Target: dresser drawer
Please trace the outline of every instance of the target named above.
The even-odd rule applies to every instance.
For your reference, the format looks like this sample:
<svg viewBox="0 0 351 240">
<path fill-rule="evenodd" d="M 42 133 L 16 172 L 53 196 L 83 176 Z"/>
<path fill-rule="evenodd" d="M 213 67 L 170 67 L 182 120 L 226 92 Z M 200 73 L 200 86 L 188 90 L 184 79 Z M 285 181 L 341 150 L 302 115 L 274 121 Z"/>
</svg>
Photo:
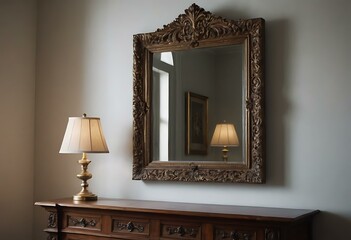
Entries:
<svg viewBox="0 0 351 240">
<path fill-rule="evenodd" d="M 214 231 L 214 239 L 217 240 L 254 240 L 258 239 L 257 236 L 259 229 L 252 228 L 244 226 L 238 226 L 232 225 L 234 226 L 215 226 Z"/>
<path fill-rule="evenodd" d="M 63 228 L 66 228 L 74 230 L 85 231 L 87 230 L 92 231 L 101 231 L 101 225 L 102 227 L 101 220 L 101 215 L 88 214 L 78 213 L 68 213 L 66 214 L 65 215 L 65 219 L 64 223 Z"/>
<path fill-rule="evenodd" d="M 182 222 L 184 223 L 163 222 L 162 224 L 161 222 L 161 238 L 176 239 L 192 239 L 196 240 L 201 239 L 201 226 L 196 224 L 186 223 Z"/>
<path fill-rule="evenodd" d="M 133 236 L 148 237 L 150 232 L 150 223 L 148 219 L 140 219 L 124 217 L 112 217 L 112 234 L 120 234 Z"/>
</svg>

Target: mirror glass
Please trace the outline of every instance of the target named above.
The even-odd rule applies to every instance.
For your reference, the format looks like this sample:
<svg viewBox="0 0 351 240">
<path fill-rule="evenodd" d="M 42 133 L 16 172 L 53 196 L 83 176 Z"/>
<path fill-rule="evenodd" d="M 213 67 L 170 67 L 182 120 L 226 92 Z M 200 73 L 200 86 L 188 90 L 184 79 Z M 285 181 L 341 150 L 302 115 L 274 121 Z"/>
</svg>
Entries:
<svg viewBox="0 0 351 240">
<path fill-rule="evenodd" d="M 246 145 L 244 139 L 245 124 L 244 103 L 246 81 L 247 77 L 244 68 L 245 64 L 244 43 L 231 45 L 166 52 L 153 53 L 152 77 L 152 144 L 153 148 L 152 161 L 212 161 L 219 162 L 224 161 L 222 157 L 223 146 L 212 146 L 211 141 L 215 130 L 216 124 L 225 122 L 235 125 L 239 145 L 228 147 L 227 162 L 243 162 Z M 187 132 L 188 128 L 187 115 L 187 93 L 192 93 L 195 101 L 190 103 L 201 108 L 201 103 L 196 103 L 196 96 L 203 97 L 207 100 L 207 111 L 201 115 L 191 114 L 190 119 L 195 124 L 190 124 L 194 133 L 189 139 Z M 187 151 L 188 144 L 195 144 L 204 142 L 204 151 Z M 204 122 L 204 124 L 196 124 L 196 122 Z"/>
</svg>

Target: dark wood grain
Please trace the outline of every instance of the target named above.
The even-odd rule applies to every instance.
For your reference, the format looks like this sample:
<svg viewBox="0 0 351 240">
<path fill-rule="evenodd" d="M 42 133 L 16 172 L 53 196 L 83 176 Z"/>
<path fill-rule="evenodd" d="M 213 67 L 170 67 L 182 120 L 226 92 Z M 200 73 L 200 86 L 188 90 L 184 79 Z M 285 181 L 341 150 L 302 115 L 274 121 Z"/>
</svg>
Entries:
<svg viewBox="0 0 351 240">
<path fill-rule="evenodd" d="M 138 200 L 116 199 L 99 199 L 99 201 L 88 202 L 82 202 L 74 201 L 71 199 L 59 199 L 52 202 L 37 202 L 36 205 L 43 206 L 52 206 L 56 204 L 63 207 L 85 208 L 119 210 L 134 212 L 157 213 L 191 216 L 205 216 L 226 218 L 249 219 L 254 219 L 260 221 L 294 221 L 318 213 L 318 211 L 314 210 L 280 208 L 256 207 L 239 206 L 229 205 L 201 204 L 175 202 L 153 201 Z"/>
</svg>

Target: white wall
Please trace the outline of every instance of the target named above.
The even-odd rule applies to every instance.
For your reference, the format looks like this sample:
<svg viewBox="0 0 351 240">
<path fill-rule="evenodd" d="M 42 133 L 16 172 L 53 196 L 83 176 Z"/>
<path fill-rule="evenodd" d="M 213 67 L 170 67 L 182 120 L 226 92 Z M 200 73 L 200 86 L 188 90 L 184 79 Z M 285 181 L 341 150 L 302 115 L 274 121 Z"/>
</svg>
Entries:
<svg viewBox="0 0 351 240">
<path fill-rule="evenodd" d="M 35 45 L 36 23 L 36 5 L 34 0 L 0 0 L 0 120 L 0 211 L 0 227 L 1 239 L 28 239 L 28 236 L 32 236 L 33 220 L 33 174 L 34 152 L 34 113 L 35 67 Z"/>
<path fill-rule="evenodd" d="M 319 209 L 323 211 L 316 219 L 314 239 L 322 240 L 351 238 L 351 190 L 349 186 L 351 165 L 350 155 L 351 129 L 349 122 L 351 117 L 350 47 L 351 37 L 349 22 L 351 2 L 347 0 L 310 0 L 240 0 L 196 1 L 199 5 L 212 12 L 230 19 L 260 17 L 266 18 L 266 113 L 267 141 L 267 183 L 263 185 L 180 183 L 131 181 L 132 159 L 132 34 L 153 31 L 172 21 L 194 1 L 182 0 L 173 1 L 155 0 L 144 1 L 130 0 L 74 0 L 46 0 L 39 2 L 38 67 L 38 76 L 36 84 L 36 121 L 35 200 L 43 200 L 59 197 L 70 196 L 79 190 L 79 182 L 75 177 L 79 167 L 76 161 L 80 156 L 58 154 L 68 116 L 77 116 L 83 113 L 100 116 L 111 154 L 90 155 L 92 162 L 90 169 L 95 177 L 90 181 L 91 190 L 103 197 L 127 198 L 279 207 Z M 35 239 L 46 239 L 41 231 L 46 225 L 46 215 L 42 209 L 35 208 Z"/>
</svg>

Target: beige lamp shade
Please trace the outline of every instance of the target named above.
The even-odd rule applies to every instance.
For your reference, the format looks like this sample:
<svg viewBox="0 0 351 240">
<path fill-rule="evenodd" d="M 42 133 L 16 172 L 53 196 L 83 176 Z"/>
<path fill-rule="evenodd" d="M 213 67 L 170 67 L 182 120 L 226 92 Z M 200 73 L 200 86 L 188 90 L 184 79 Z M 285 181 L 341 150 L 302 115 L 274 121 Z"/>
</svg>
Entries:
<svg viewBox="0 0 351 240">
<path fill-rule="evenodd" d="M 87 117 L 84 113 L 83 117 L 69 117 L 69 118 L 66 130 L 60 150 L 60 153 L 108 153 L 109 151 L 102 130 L 100 122 L 100 118 L 94 117 Z"/>
<path fill-rule="evenodd" d="M 224 147 L 224 146 L 228 147 L 232 147 L 239 146 L 239 142 L 237 134 L 234 125 L 229 123 L 220 123 L 222 124 L 217 124 L 211 141 L 210 145 L 214 147 Z"/>
</svg>

